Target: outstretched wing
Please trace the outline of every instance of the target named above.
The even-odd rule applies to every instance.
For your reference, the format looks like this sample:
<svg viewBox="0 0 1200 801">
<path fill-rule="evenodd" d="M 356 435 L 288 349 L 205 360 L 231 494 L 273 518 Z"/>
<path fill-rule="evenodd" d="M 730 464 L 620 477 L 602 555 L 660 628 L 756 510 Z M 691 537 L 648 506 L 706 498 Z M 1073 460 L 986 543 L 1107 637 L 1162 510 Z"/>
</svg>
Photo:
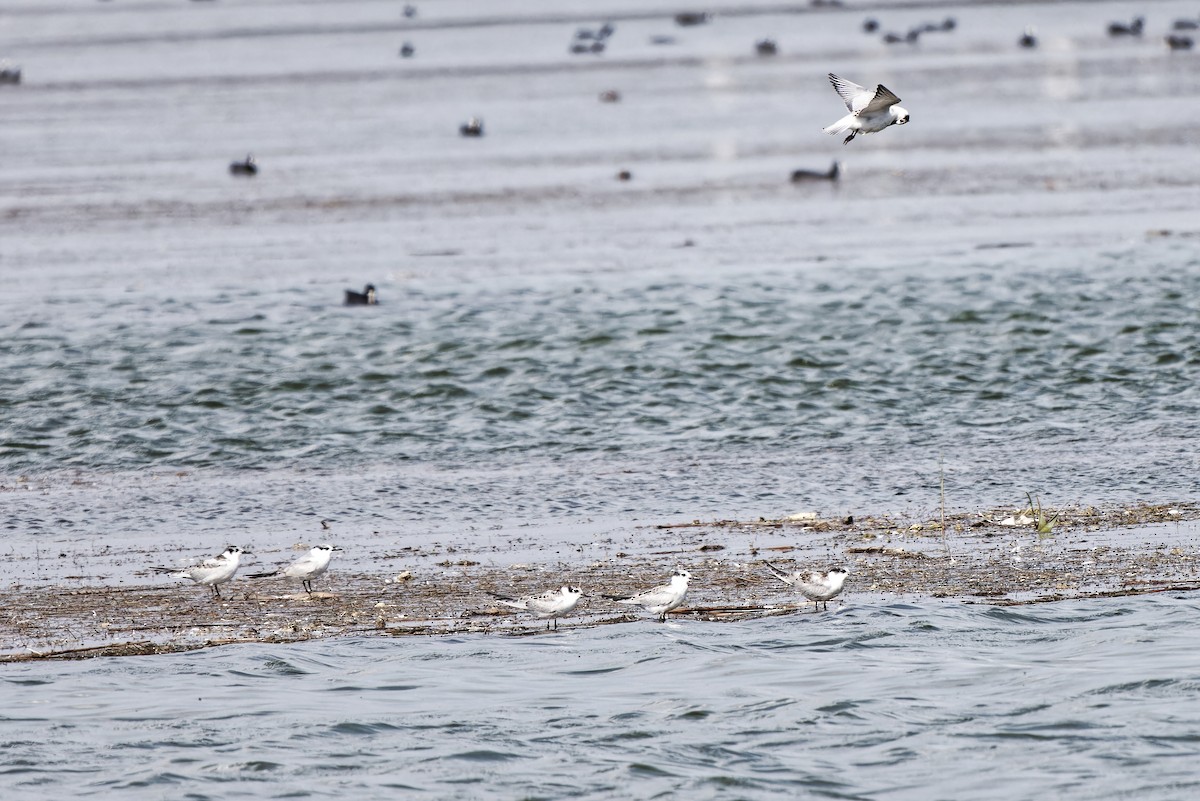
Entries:
<svg viewBox="0 0 1200 801">
<path fill-rule="evenodd" d="M 862 86 L 841 78 L 833 73 L 829 73 L 828 78 L 837 92 L 841 96 L 850 112 L 856 114 L 871 101 L 872 94 Z"/>
<path fill-rule="evenodd" d="M 878 85 L 873 96 L 867 104 L 860 110 L 855 112 L 857 115 L 868 114 L 883 111 L 900 102 L 900 98 L 882 85 Z"/>
</svg>

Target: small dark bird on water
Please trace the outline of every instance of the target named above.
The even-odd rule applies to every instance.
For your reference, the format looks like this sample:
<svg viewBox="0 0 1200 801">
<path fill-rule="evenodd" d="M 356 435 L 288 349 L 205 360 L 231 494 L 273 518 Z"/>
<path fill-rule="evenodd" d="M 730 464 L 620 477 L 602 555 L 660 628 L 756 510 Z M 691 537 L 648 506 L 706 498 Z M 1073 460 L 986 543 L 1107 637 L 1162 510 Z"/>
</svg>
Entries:
<svg viewBox="0 0 1200 801">
<path fill-rule="evenodd" d="M 375 285 L 367 284 L 363 292 L 357 292 L 353 290 L 345 290 L 345 305 L 377 305 L 378 301 Z"/>
<path fill-rule="evenodd" d="M 415 48 L 410 42 L 405 42 L 400 49 L 399 53 L 402 58 L 411 58 L 415 53 Z"/>
<path fill-rule="evenodd" d="M 460 125 L 460 135 L 466 137 L 482 137 L 484 133 L 483 121 L 476 117 L 471 117 L 468 121 Z"/>
<path fill-rule="evenodd" d="M 840 162 L 835 160 L 832 164 L 828 171 L 823 172 L 803 169 L 798 169 L 792 172 L 790 179 L 792 183 L 801 183 L 813 181 L 826 181 L 835 182 L 839 180 L 841 168 Z"/>
<path fill-rule="evenodd" d="M 674 20 L 678 26 L 685 27 L 706 24 L 711 18 L 707 12 L 682 12 L 675 15 Z"/>
<path fill-rule="evenodd" d="M 894 44 L 903 43 L 916 44 L 919 40 L 921 33 L 919 29 L 914 28 L 909 30 L 906 34 L 900 34 L 893 32 L 886 33 L 883 37 L 883 41 L 888 44 Z"/>
<path fill-rule="evenodd" d="M 1144 17 L 1138 16 L 1133 19 L 1129 24 L 1113 22 L 1108 25 L 1108 33 L 1110 37 L 1127 36 L 1141 36 L 1144 28 Z"/>
<path fill-rule="evenodd" d="M 757 41 L 755 45 L 756 53 L 761 56 L 771 56 L 777 54 L 777 43 L 773 40 L 768 38 Z"/>
<path fill-rule="evenodd" d="M 246 159 L 240 162 L 236 161 L 229 165 L 229 170 L 232 175 L 239 176 L 253 176 L 257 174 L 258 170 L 257 163 L 252 155 L 247 155 Z"/>
<path fill-rule="evenodd" d="M 1193 47 L 1193 39 L 1187 36 L 1172 34 L 1163 38 L 1170 50 L 1176 51 L 1181 50 L 1191 50 Z"/>
<path fill-rule="evenodd" d="M 951 17 L 947 17 L 940 23 L 925 22 L 910 29 L 909 36 L 915 37 L 925 33 L 947 32 L 951 32 L 955 30 L 957 26 L 956 18 Z"/>
<path fill-rule="evenodd" d="M 879 28 L 880 24 L 875 18 L 867 18 L 862 24 L 862 30 L 866 33 L 875 33 Z"/>
<path fill-rule="evenodd" d="M 1031 26 L 1025 28 L 1025 31 L 1018 41 L 1019 45 L 1023 48 L 1029 49 L 1036 48 L 1038 43 L 1035 30 L 1036 29 Z"/>
<path fill-rule="evenodd" d="M 10 84 L 15 85 L 21 83 L 21 78 L 22 72 L 21 67 L 11 66 L 5 61 L 0 61 L 0 84 Z"/>
<path fill-rule="evenodd" d="M 600 102 L 609 103 L 619 102 L 621 98 L 620 91 L 613 89 L 603 91 L 599 95 Z"/>
<path fill-rule="evenodd" d="M 1195 30 L 1200 29 L 1200 21 L 1184 18 L 1186 19 L 1178 19 L 1173 22 L 1172 29 L 1177 31 L 1184 30 Z"/>
<path fill-rule="evenodd" d="M 569 47 L 569 52 L 576 54 L 602 54 L 605 50 L 607 41 L 615 31 L 615 26 L 610 22 L 606 22 L 599 29 L 577 28 L 574 39 Z"/>
</svg>

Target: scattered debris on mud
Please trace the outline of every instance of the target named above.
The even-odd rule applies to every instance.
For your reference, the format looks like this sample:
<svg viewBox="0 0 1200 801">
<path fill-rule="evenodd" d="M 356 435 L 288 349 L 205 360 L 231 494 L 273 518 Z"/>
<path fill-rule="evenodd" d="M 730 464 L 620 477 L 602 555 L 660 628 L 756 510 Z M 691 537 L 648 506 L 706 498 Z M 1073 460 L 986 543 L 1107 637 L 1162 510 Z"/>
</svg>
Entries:
<svg viewBox="0 0 1200 801">
<path fill-rule="evenodd" d="M 208 589 L 185 582 L 136 586 L 11 585 L 0 591 L 0 662 L 160 654 L 235 643 L 279 643 L 343 636 L 390 636 L 488 633 L 515 636 L 545 632 L 546 622 L 496 604 L 488 593 L 517 594 L 540 592 L 567 583 L 584 588 L 585 600 L 558 627 L 591 626 L 649 618 L 599 597 L 641 590 L 665 582 L 671 569 L 681 565 L 693 574 L 687 605 L 671 613 L 676 618 L 720 621 L 789 614 L 813 614 L 813 607 L 768 573 L 764 560 L 789 569 L 841 565 L 851 572 L 845 590 L 833 605 L 884 605 L 899 599 L 951 599 L 958 602 L 1008 605 L 1200 589 L 1200 509 L 1194 503 L 1111 509 L 1057 509 L 1053 535 L 1039 534 L 1021 510 L 950 514 L 927 520 L 848 516 L 830 520 L 806 513 L 779 520 L 667 522 L 639 527 L 623 549 L 570 547 L 577 561 L 558 559 L 502 564 L 480 546 L 438 544 L 374 556 L 375 570 L 332 568 L 311 595 L 282 579 L 251 581 L 239 578 L 223 586 L 224 598 L 212 598 Z"/>
</svg>

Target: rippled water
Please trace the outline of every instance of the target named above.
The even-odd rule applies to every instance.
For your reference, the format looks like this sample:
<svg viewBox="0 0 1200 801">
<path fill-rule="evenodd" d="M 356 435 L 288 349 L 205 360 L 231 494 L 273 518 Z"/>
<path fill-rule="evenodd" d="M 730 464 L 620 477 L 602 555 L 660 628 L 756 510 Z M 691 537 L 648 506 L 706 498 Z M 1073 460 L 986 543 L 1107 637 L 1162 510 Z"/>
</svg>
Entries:
<svg viewBox="0 0 1200 801">
<path fill-rule="evenodd" d="M 1200 751 L 1200 719 L 1194 699 L 1200 679 L 1193 653 L 1194 597 L 1145 597 L 1020 610 L 914 603 L 846 607 L 838 614 L 788 616 L 735 624 L 649 623 L 522 638 L 490 637 L 353 640 L 285 647 L 241 646 L 175 656 L 11 667 L 3 677 L 9 699 L 0 722 L 0 764 L 9 798 L 112 796 L 135 798 L 395 797 L 397 793 L 437 798 L 601 798 L 624 797 L 915 799 L 1053 796 L 1064 799 L 1187 798 L 1200 787 L 1192 763 Z"/>
<path fill-rule="evenodd" d="M 533 3 L 501 13 L 473 1 L 434 4 L 409 21 L 385 3 L 260 3 L 14 6 L 11 54 L 25 66 L 24 83 L 4 93 L 13 117 L 2 133 L 13 165 L 1 172 L 0 471 L 49 483 L 190 472 L 198 483 L 259 476 L 283 509 L 342 504 L 346 476 L 402 485 L 385 514 L 404 521 L 435 505 L 467 519 L 505 507 L 520 515 L 729 515 L 935 507 L 941 471 L 953 506 L 1011 504 L 1033 490 L 1064 503 L 1176 500 L 1194 488 L 1197 257 L 1197 104 L 1161 102 L 1200 93 L 1196 70 L 1151 42 L 1109 42 L 1088 3 L 878 9 L 887 26 L 958 14 L 956 33 L 925 36 L 919 47 L 890 48 L 863 34 L 855 11 L 737 6 L 694 30 L 621 3 Z M 818 131 L 839 108 L 824 74 L 886 77 L 914 110 L 914 123 L 844 147 Z M 566 44 L 596 16 L 610 16 L 618 27 L 605 58 L 568 56 Z M 847 168 L 840 186 L 790 186 L 787 174 L 838 157 Z M 341 309 L 343 288 L 379 285 L 379 309 Z M 1044 27 L 1044 47 L 1026 53 L 1009 44 L 1034 16 Z M 254 180 L 231 180 L 226 164 L 255 150 L 263 169 Z M 328 495 L 287 488 L 295 474 L 332 476 Z M 472 142 L 454 134 L 470 113 L 489 120 L 488 135 Z M 781 40 L 779 58 L 754 57 L 750 44 L 770 31 Z M 224 490 L 204 488 L 206 506 L 225 507 Z M 1186 3 L 1160 3 L 1161 15 L 1192 13 Z M 616 87 L 621 103 L 597 103 L 597 92 Z M 403 39 L 417 42 L 416 58 L 397 58 Z"/>
<path fill-rule="evenodd" d="M 949 470 L 957 503 L 994 503 L 1031 487 L 1085 502 L 1180 497 L 1191 491 L 1196 423 L 1198 340 L 1194 319 L 1200 288 L 1200 260 L 1192 252 L 1166 249 L 1110 254 L 1031 254 L 1038 264 L 1016 259 L 954 265 L 928 263 L 788 273 L 747 269 L 701 278 L 664 274 L 454 286 L 414 285 L 374 309 L 341 309 L 309 288 L 269 294 L 254 287 L 147 304 L 142 298 L 65 297 L 11 325 L 0 349 L 6 412 L 5 465 L 12 472 L 78 467 L 90 472 L 153 468 L 373 470 L 413 463 L 492 466 L 567 484 L 581 509 L 601 513 L 611 501 L 591 485 L 595 465 L 690 466 L 655 487 L 656 498 L 630 498 L 635 507 L 717 502 L 732 481 L 737 494 L 778 491 L 782 480 L 811 502 L 882 507 L 929 484 L 940 456 Z M 578 464 L 578 482 L 558 468 Z"/>
</svg>

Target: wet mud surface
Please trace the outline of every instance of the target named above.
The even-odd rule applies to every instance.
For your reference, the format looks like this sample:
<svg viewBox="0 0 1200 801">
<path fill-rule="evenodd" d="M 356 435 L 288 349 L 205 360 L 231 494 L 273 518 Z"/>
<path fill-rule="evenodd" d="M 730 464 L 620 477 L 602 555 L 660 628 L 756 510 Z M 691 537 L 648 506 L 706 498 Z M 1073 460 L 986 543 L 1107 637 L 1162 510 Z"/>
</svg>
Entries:
<svg viewBox="0 0 1200 801">
<path fill-rule="evenodd" d="M 1200 589 L 1200 506 L 1189 504 L 1043 510 L 1054 526 L 1048 535 L 1036 532 L 1036 509 L 946 514 L 944 532 L 940 513 L 927 520 L 884 517 L 825 519 L 803 513 L 784 520 L 730 521 L 676 521 L 640 525 L 618 551 L 592 544 L 557 543 L 579 558 L 500 563 L 484 548 L 446 541 L 375 556 L 371 571 L 354 559 L 344 570 L 335 563 L 310 596 L 289 580 L 234 578 L 216 599 L 207 588 L 186 582 L 135 586 L 73 585 L 69 580 L 37 586 L 14 583 L 0 591 L 0 662 L 166 653 L 244 642 L 278 643 L 346 636 L 392 637 L 478 633 L 517 636 L 541 633 L 547 623 L 496 604 L 490 593 L 517 595 L 538 592 L 568 583 L 584 588 L 584 601 L 559 627 L 619 624 L 650 618 L 604 599 L 600 595 L 631 593 L 665 582 L 672 568 L 682 565 L 693 574 L 686 605 L 672 613 L 673 618 L 718 621 L 791 614 L 835 614 L 843 605 L 882 604 L 935 598 L 950 602 L 1010 605 Z M 788 569 L 844 566 L 851 572 L 844 593 L 820 613 L 767 572 L 766 560 Z M 534 554 L 554 548 L 542 543 Z"/>
</svg>

